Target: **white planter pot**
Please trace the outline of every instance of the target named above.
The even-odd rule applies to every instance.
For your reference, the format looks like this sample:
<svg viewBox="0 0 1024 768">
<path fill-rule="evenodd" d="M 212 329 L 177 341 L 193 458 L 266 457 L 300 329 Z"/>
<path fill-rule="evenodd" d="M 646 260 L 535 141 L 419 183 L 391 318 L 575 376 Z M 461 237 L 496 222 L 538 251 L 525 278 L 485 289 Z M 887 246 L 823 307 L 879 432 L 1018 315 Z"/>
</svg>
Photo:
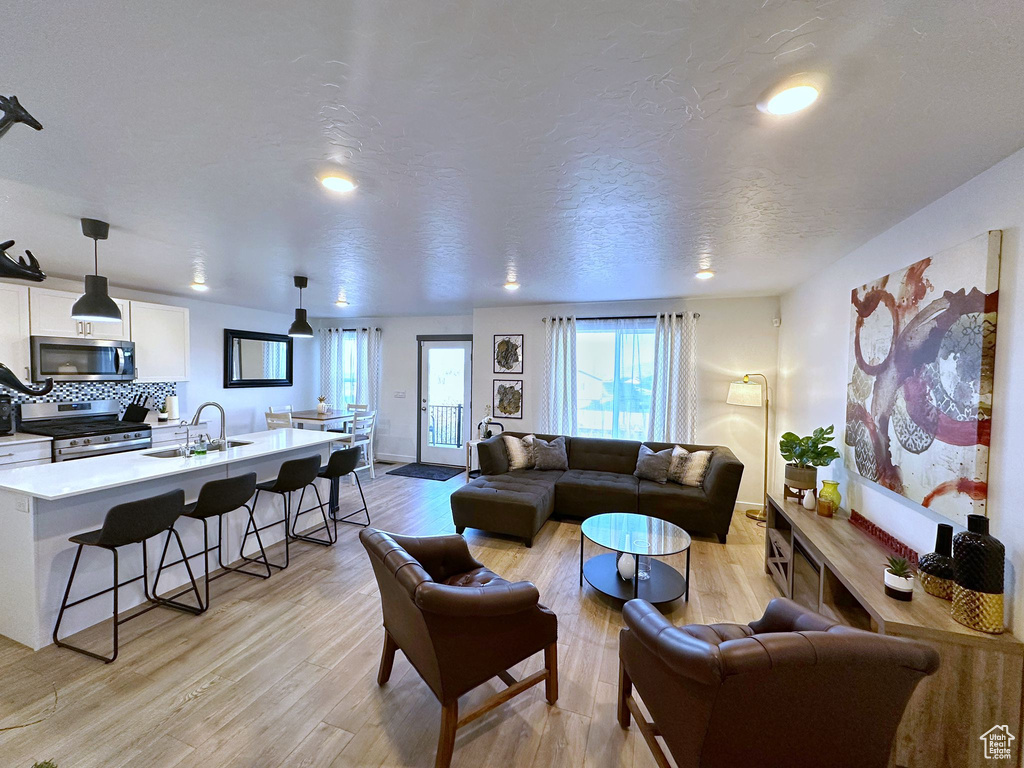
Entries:
<svg viewBox="0 0 1024 768">
<path fill-rule="evenodd" d="M 901 601 L 910 601 L 913 596 L 913 590 L 914 580 L 913 576 L 907 577 L 897 577 L 887 568 L 884 573 L 884 578 L 885 592 L 888 596 Z"/>
<path fill-rule="evenodd" d="M 328 403 L 318 403 L 317 408 L 317 412 L 320 414 L 324 414 L 328 412 L 329 408 Z"/>
</svg>

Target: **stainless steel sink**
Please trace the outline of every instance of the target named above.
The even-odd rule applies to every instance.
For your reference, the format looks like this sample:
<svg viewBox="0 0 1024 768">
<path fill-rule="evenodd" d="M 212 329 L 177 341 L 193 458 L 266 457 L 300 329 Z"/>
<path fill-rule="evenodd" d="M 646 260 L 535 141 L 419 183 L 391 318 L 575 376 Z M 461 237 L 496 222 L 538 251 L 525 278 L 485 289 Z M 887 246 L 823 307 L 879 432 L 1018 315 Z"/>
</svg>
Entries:
<svg viewBox="0 0 1024 768">
<path fill-rule="evenodd" d="M 143 455 L 150 457 L 161 458 L 182 458 L 180 450 L 176 447 L 157 451 L 146 452 Z M 251 441 L 228 440 L 224 446 L 209 445 L 207 453 L 213 453 L 231 448 L 243 446 L 252 444 Z"/>
</svg>

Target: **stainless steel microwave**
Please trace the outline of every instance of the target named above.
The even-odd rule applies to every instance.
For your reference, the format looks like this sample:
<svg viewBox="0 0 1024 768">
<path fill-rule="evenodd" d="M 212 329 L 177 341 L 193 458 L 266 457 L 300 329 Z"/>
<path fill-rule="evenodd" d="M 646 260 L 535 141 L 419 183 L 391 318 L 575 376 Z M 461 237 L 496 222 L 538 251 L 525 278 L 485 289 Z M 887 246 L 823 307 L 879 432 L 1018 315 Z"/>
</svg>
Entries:
<svg viewBox="0 0 1024 768">
<path fill-rule="evenodd" d="M 33 381 L 42 381 L 48 378 L 64 382 L 89 381 L 130 381 L 136 379 L 135 342 L 86 338 L 72 338 L 31 336 L 31 360 Z"/>
</svg>

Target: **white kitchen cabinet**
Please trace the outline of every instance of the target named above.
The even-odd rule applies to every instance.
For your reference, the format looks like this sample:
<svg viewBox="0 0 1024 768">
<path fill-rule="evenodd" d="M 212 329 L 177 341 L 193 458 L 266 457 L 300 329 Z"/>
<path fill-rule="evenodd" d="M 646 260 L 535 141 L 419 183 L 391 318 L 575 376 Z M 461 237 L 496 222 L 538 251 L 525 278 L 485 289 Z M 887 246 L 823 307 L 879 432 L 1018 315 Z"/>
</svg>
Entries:
<svg viewBox="0 0 1024 768">
<path fill-rule="evenodd" d="M 189 380 L 190 360 L 189 312 L 187 308 L 133 301 L 131 305 L 131 339 L 135 344 L 135 356 L 139 382 L 158 382 L 185 381 Z"/>
<path fill-rule="evenodd" d="M 82 294 L 42 288 L 31 288 L 29 293 L 31 335 L 71 338 L 91 338 L 117 340 L 128 340 L 130 324 L 130 303 L 126 300 L 113 298 L 122 314 L 122 322 L 86 322 L 75 320 L 71 317 L 72 306 Z"/>
<path fill-rule="evenodd" d="M 0 325 L 0 361 L 14 372 L 16 376 L 26 381 L 30 381 L 29 310 L 29 291 L 27 286 L 4 283 L 0 283 L 0 317 L 3 321 Z"/>
</svg>

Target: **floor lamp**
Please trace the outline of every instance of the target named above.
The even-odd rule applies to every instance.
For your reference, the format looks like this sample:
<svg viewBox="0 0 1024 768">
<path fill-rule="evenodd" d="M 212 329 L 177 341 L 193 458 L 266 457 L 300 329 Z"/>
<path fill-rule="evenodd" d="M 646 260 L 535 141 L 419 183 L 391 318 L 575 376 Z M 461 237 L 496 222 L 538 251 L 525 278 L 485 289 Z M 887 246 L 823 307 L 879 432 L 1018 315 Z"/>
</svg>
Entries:
<svg viewBox="0 0 1024 768">
<path fill-rule="evenodd" d="M 767 500 L 767 491 L 769 423 L 769 402 L 767 378 L 763 374 L 757 373 L 743 375 L 742 382 L 731 382 L 727 398 L 727 404 L 754 407 L 764 407 L 765 420 L 764 425 L 764 459 L 762 508 L 758 510 L 747 510 L 746 515 L 750 518 L 762 522 L 766 520 Z M 764 393 L 762 398 L 761 385 L 750 382 L 751 377 L 760 377 L 764 382 Z"/>
</svg>

